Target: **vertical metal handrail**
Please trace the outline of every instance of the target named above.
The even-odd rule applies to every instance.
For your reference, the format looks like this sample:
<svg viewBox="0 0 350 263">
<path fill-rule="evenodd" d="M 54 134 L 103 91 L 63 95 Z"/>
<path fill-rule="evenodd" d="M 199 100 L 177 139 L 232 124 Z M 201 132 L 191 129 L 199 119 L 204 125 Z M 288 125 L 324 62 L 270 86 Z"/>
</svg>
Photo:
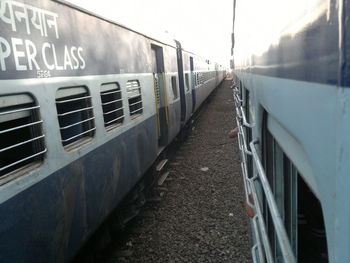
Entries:
<svg viewBox="0 0 350 263">
<path fill-rule="evenodd" d="M 243 100 L 239 98 L 239 91 L 236 86 L 233 90 L 233 95 L 235 103 L 236 115 L 236 120 L 238 131 L 238 140 L 239 148 L 241 151 L 241 166 L 243 178 L 244 187 L 245 191 L 245 196 L 246 204 L 250 207 L 255 211 L 255 215 L 253 219 L 253 228 L 256 239 L 256 244 L 254 244 L 251 251 L 252 255 L 253 262 L 258 262 L 256 251 L 258 251 L 259 259 L 259 263 L 265 263 L 265 254 L 269 263 L 273 263 L 273 259 L 270 245 L 267 238 L 266 229 L 264 223 L 260 228 L 262 216 L 258 198 L 257 197 L 254 181 L 257 177 L 248 178 L 247 163 L 247 156 L 252 154 L 247 148 L 246 139 L 243 127 L 242 121 L 244 120 L 244 124 L 247 124 L 246 117 L 243 118 L 244 110 L 243 112 L 242 104 Z M 253 196 L 254 203 L 251 202 L 249 196 Z M 251 128 L 254 126 L 249 124 L 245 126 Z M 261 245 L 261 239 L 264 242 Z"/>
<path fill-rule="evenodd" d="M 275 230 L 280 246 L 281 251 L 285 262 L 292 263 L 296 262 L 287 234 L 285 230 L 283 222 L 279 212 L 271 189 L 264 170 L 256 150 L 255 146 L 258 142 L 257 140 L 253 140 L 249 145 L 250 145 L 251 150 L 256 167 L 262 187 L 265 194 L 266 199 L 271 216 L 274 226 Z"/>
<path fill-rule="evenodd" d="M 251 123 L 251 124 L 247 122 L 245 113 L 241 105 L 240 108 L 242 117 L 243 125 L 248 128 L 252 128 L 255 127 L 255 123 Z"/>
<path fill-rule="evenodd" d="M 260 205 L 259 200 L 255 186 L 254 181 L 257 177 L 256 176 L 250 179 L 247 179 L 250 185 L 251 191 L 253 198 L 255 206 L 255 210 L 260 231 L 259 233 L 261 233 L 261 238 L 263 242 L 264 250 L 266 256 L 267 262 L 272 263 L 274 262 L 273 255 L 272 257 L 272 252 L 266 228 L 262 211 Z"/>
<path fill-rule="evenodd" d="M 243 126 L 239 126 L 238 128 L 239 130 L 240 135 L 241 133 L 243 143 L 242 146 L 243 149 L 246 154 L 251 155 L 252 155 L 251 151 L 248 150 L 247 145 L 245 142 L 246 142 L 246 139 L 244 131 L 242 127 Z"/>
<path fill-rule="evenodd" d="M 256 252 L 255 251 L 259 249 L 257 245 L 258 244 L 254 245 L 251 249 L 251 251 L 253 262 L 254 263 L 259 263 L 257 260 L 256 256 Z"/>
<path fill-rule="evenodd" d="M 242 156 L 241 166 L 245 191 L 245 197 L 247 205 L 254 209 L 255 213 L 254 217 L 252 219 L 253 227 L 256 238 L 256 242 L 252 248 L 252 253 L 253 261 L 257 263 L 257 257 L 256 250 L 258 253 L 260 263 L 265 262 L 265 257 L 268 263 L 273 263 L 274 261 L 265 223 L 264 218 L 255 184 L 255 180 L 260 180 L 270 211 L 272 217 L 273 223 L 280 246 L 284 261 L 290 263 L 294 263 L 295 261 L 294 255 L 280 215 L 279 214 L 275 200 L 256 150 L 254 146 L 257 142 L 256 140 L 252 141 L 249 145 L 246 143 L 246 136 L 243 127 L 251 128 L 255 127 L 255 123 L 248 123 L 246 117 L 242 104 L 243 100 L 239 98 L 240 93 L 236 86 L 233 90 L 233 95 L 235 103 L 235 109 L 237 114 L 236 119 L 238 130 L 238 141 Z M 249 179 L 247 167 L 247 155 L 252 155 L 258 173 Z M 253 198 L 253 204 L 250 199 L 251 195 Z M 249 146 L 251 150 L 247 150 Z"/>
<path fill-rule="evenodd" d="M 242 159 L 241 165 L 242 169 L 243 179 L 245 190 L 245 196 L 246 202 L 249 206 L 253 208 L 255 212 L 255 217 L 252 219 L 258 221 L 259 224 L 254 224 L 253 220 L 254 233 L 258 233 L 257 238 L 257 247 L 258 245 L 260 263 L 265 262 L 265 258 L 262 251 L 262 246 L 259 238 L 261 238 L 263 242 L 264 251 L 268 262 L 273 263 L 274 262 L 271 250 L 270 241 L 269 243 L 267 232 L 265 225 L 264 219 L 260 205 L 254 181 L 259 177 L 256 174 L 251 178 L 248 177 L 246 162 L 246 157 L 244 154 L 244 149 L 246 145 L 244 147 L 245 141 L 243 139 L 242 152 Z M 253 205 L 249 199 L 250 193 L 253 197 L 254 203 Z"/>
<path fill-rule="evenodd" d="M 258 221 L 259 219 L 257 215 L 256 214 L 252 220 L 254 228 L 255 235 L 257 240 L 257 247 L 259 255 L 260 263 L 264 263 L 265 262 L 265 258 L 263 252 L 262 246 L 260 238 L 260 234 L 258 230 Z"/>
</svg>

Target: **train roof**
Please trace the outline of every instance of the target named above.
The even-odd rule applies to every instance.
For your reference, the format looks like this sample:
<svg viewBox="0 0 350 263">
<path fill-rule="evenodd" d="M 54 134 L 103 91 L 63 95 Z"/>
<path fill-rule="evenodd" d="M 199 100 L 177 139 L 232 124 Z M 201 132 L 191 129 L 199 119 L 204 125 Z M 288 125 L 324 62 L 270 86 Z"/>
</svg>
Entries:
<svg viewBox="0 0 350 263">
<path fill-rule="evenodd" d="M 65 0 L 50 0 L 67 6 L 97 18 L 105 21 L 128 30 L 152 40 L 156 41 L 169 46 L 176 48 L 176 47 L 174 40 L 166 35 L 165 32 L 163 36 L 156 36 L 160 38 L 156 38 L 147 34 L 141 32 L 132 28 L 115 21 L 115 20 L 110 19 L 98 14 L 88 10 L 80 6 L 74 4 Z"/>
<path fill-rule="evenodd" d="M 144 36 L 144 37 L 171 47 L 176 48 L 176 41 L 179 41 L 180 43 L 182 42 L 178 40 L 171 37 L 167 33 L 161 34 L 157 34 L 157 36 L 151 36 L 147 34 L 141 32 L 116 21 L 105 17 L 103 16 L 88 10 L 80 6 L 74 4 L 65 0 L 50 0 L 67 6 L 76 10 L 92 16 L 110 23 L 123 28 L 140 35 Z M 206 60 L 206 58 L 191 51 L 186 49 L 181 46 L 183 51 L 184 51 L 193 55 L 199 57 L 204 60 Z M 217 63 L 212 60 L 209 61 L 218 64 L 220 63 Z"/>
</svg>

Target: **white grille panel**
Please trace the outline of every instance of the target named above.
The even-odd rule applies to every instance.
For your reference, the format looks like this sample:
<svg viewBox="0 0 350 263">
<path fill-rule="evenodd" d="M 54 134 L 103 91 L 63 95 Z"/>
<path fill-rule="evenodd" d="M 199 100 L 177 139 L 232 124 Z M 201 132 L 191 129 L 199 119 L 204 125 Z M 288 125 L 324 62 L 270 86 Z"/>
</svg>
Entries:
<svg viewBox="0 0 350 263">
<path fill-rule="evenodd" d="M 122 93 L 118 84 L 119 83 L 105 83 L 107 84 L 102 84 L 101 89 L 101 97 L 103 113 L 105 127 L 109 127 L 114 126 L 117 124 L 122 124 L 124 119 L 124 114 L 122 98 Z"/>
<path fill-rule="evenodd" d="M 0 96 L 1 103 L 0 110 L 0 178 L 4 177 L 5 175 L 31 163 L 43 161 L 44 155 L 47 150 L 44 141 L 45 135 L 43 134 L 42 125 L 43 122 L 40 118 L 39 110 L 40 106 L 36 104 L 33 98 L 26 94 L 21 94 L 17 95 Z"/>
<path fill-rule="evenodd" d="M 56 105 L 58 118 L 60 129 L 62 145 L 65 146 L 87 137 L 93 137 L 95 128 L 92 103 L 91 102 L 91 97 L 85 87 L 75 87 L 71 88 L 66 88 L 58 90 L 56 96 Z"/>
<path fill-rule="evenodd" d="M 143 108 L 141 92 L 141 87 L 138 80 L 131 80 L 129 81 L 128 81 L 126 86 L 127 90 L 127 94 L 129 106 L 130 115 L 132 116 L 135 115 L 140 114 L 143 112 Z"/>
</svg>

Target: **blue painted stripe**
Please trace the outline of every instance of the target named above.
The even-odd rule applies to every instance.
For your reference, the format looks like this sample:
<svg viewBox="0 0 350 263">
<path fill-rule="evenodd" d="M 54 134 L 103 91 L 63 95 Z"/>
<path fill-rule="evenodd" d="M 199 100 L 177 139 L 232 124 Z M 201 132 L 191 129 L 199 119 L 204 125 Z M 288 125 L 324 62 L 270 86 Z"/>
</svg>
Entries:
<svg viewBox="0 0 350 263">
<path fill-rule="evenodd" d="M 65 262 L 72 258 L 76 252 L 111 211 L 132 188 L 154 161 L 157 155 L 157 147 L 156 118 L 153 117 L 128 131 L 61 169 L 7 201 L 0 206 L 0 262 Z"/>
</svg>

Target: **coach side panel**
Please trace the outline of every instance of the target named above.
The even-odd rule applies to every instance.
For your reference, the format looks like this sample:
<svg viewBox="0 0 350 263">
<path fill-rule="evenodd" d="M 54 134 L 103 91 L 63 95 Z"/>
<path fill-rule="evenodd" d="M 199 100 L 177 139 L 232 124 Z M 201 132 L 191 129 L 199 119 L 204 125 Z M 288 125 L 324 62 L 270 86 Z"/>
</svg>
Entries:
<svg viewBox="0 0 350 263">
<path fill-rule="evenodd" d="M 0 168 L 13 167 L 5 169 L 0 178 L 0 219 L 3 223 L 0 229 L 0 261 L 10 262 L 68 261 L 110 212 L 135 184 L 157 156 L 157 125 L 151 64 L 150 41 L 143 36 L 61 4 L 48 1 L 1 1 L 1 25 L 0 76 L 1 124 L 3 128 L 11 122 L 17 130 L 23 129 L 15 122 L 32 117 L 37 121 L 25 125 L 36 125 L 37 129 L 30 130 L 25 146 L 21 141 L 15 142 L 16 134 L 12 129 L 2 135 L 1 142 L 10 141 L 11 145 L 1 145 L 3 156 L 8 149 L 19 152 L 23 149 L 30 154 L 19 161 L 13 153 Z M 118 114 L 112 119 L 107 116 L 119 109 Z M 40 137 L 40 146 L 33 141 Z M 108 110 L 108 105 L 115 105 L 114 109 Z"/>
</svg>

